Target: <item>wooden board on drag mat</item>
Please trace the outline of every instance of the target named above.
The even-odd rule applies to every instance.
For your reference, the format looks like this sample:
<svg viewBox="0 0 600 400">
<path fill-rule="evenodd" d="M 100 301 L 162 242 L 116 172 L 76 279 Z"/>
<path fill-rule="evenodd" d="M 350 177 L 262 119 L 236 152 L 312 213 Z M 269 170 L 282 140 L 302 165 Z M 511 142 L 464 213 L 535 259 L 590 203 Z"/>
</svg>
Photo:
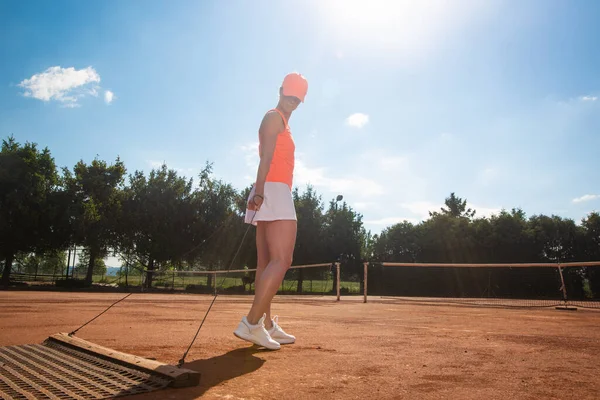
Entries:
<svg viewBox="0 0 600 400">
<path fill-rule="evenodd" d="M 66 334 L 62 333 L 50 336 L 43 344 L 8 346 L 0 348 L 0 399 L 106 399 L 153 391 L 169 387 L 182 387 L 199 385 L 200 373 L 109 349 Z"/>
</svg>

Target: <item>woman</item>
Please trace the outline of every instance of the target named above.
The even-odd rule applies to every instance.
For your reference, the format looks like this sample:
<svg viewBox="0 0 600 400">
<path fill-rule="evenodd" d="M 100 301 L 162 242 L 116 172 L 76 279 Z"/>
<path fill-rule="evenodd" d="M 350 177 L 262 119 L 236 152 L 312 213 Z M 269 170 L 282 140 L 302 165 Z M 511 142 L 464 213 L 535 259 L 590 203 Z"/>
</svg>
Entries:
<svg viewBox="0 0 600 400">
<path fill-rule="evenodd" d="M 271 319 L 271 303 L 287 271 L 291 265 L 296 238 L 296 214 L 292 196 L 295 146 L 288 123 L 292 113 L 305 98 L 308 88 L 307 80 L 299 73 L 291 73 L 285 77 L 279 91 L 280 97 L 276 108 L 267 112 L 262 121 L 259 131 L 259 149 L 260 161 L 255 182 L 248 199 L 245 221 L 256 226 L 257 265 L 255 284 L 255 295 L 251 309 L 242 319 L 234 333 L 237 337 L 272 350 L 280 349 L 280 344 L 290 344 L 295 342 L 295 337 L 284 332 L 278 324 L 278 318 Z"/>
</svg>

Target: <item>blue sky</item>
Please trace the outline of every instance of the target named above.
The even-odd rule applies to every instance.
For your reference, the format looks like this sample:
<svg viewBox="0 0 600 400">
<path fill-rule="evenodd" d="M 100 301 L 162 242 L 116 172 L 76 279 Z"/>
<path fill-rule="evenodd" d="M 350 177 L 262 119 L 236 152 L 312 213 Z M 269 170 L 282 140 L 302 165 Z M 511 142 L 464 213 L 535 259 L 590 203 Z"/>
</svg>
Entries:
<svg viewBox="0 0 600 400">
<path fill-rule="evenodd" d="M 365 226 L 374 233 L 404 219 L 417 223 L 442 205 L 450 191 L 465 199 L 482 215 L 520 206 L 528 216 L 541 213 L 573 218 L 576 222 L 593 210 L 600 210 L 600 102 L 599 1 L 453 1 L 387 2 L 382 0 L 356 1 L 163 1 L 91 2 L 0 1 L 0 133 L 3 139 L 13 134 L 19 142 L 31 141 L 50 148 L 58 165 L 72 167 L 79 159 L 89 162 L 96 156 L 109 162 L 120 156 L 131 174 L 136 169 L 147 171 L 163 162 L 192 178 L 208 160 L 214 163 L 214 174 L 240 189 L 252 184 L 257 165 L 257 130 L 264 112 L 276 105 L 280 80 L 290 71 L 302 72 L 310 82 L 308 96 L 289 121 L 297 144 L 296 186 L 312 183 L 327 202 L 339 194 L 364 216 Z"/>
</svg>

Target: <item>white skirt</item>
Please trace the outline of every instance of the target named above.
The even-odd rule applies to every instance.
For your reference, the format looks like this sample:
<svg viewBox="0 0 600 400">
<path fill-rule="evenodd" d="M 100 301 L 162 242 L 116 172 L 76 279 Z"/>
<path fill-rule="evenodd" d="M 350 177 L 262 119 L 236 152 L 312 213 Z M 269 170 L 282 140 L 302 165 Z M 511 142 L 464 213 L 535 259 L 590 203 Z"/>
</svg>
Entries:
<svg viewBox="0 0 600 400">
<path fill-rule="evenodd" d="M 258 221 L 293 220 L 297 219 L 291 191 L 287 184 L 279 182 L 265 182 L 263 203 L 259 211 L 246 209 L 245 219 L 245 223 L 252 224 L 256 226 Z M 246 202 L 252 199 L 255 193 L 255 187 L 253 187 Z"/>
</svg>

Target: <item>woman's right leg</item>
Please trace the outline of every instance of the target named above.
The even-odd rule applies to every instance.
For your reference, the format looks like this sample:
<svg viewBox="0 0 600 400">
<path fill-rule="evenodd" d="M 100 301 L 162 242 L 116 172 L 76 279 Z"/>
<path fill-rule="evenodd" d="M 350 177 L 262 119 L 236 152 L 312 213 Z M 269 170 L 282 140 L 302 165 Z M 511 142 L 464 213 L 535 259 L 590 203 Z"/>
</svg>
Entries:
<svg viewBox="0 0 600 400">
<path fill-rule="evenodd" d="M 296 238 L 297 224 L 295 220 L 279 220 L 266 223 L 265 236 L 268 244 L 269 256 L 269 261 L 267 265 L 260 275 L 260 282 L 255 288 L 255 294 L 252 306 L 246 318 L 250 324 L 256 324 L 267 310 L 269 310 L 271 301 L 275 295 L 287 271 L 291 265 L 292 261 Z"/>
<path fill-rule="evenodd" d="M 256 320 L 252 321 L 246 316 L 243 317 L 237 328 L 233 332 L 235 336 L 271 350 L 276 350 L 280 348 L 280 343 L 273 339 L 268 332 L 266 326 L 268 323 L 272 325 L 272 321 L 264 319 L 262 324 L 257 323 L 262 318 L 263 314 L 270 313 L 270 303 L 267 308 Z M 252 308 L 255 307 L 257 295 L 264 292 L 265 288 L 265 276 L 268 276 L 267 269 L 270 259 L 269 249 L 266 231 L 266 222 L 259 222 L 257 225 L 256 233 L 257 265 L 255 279 L 255 294 Z"/>
</svg>

